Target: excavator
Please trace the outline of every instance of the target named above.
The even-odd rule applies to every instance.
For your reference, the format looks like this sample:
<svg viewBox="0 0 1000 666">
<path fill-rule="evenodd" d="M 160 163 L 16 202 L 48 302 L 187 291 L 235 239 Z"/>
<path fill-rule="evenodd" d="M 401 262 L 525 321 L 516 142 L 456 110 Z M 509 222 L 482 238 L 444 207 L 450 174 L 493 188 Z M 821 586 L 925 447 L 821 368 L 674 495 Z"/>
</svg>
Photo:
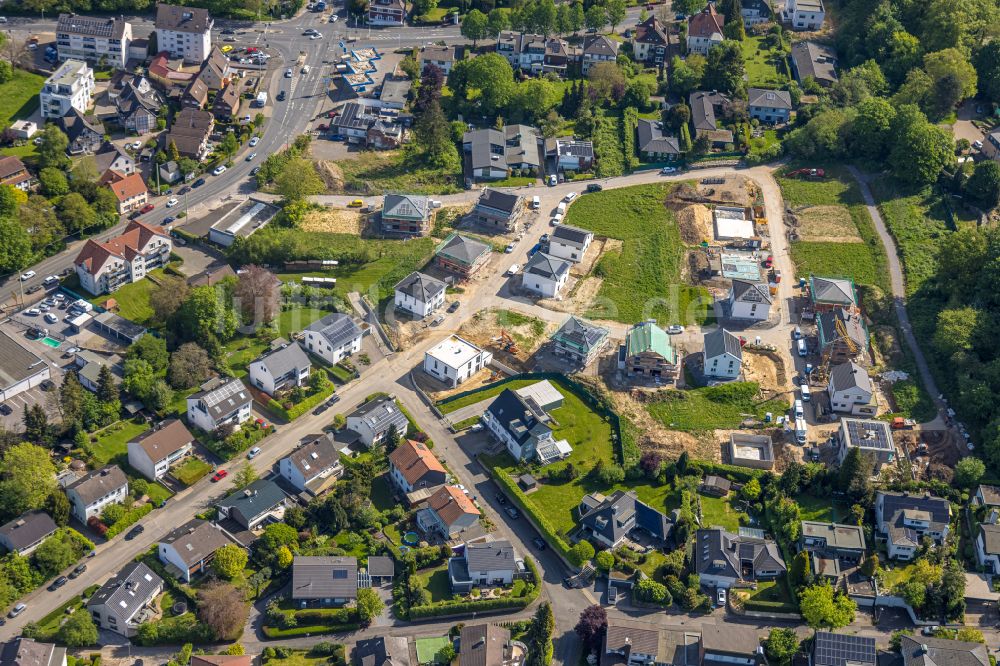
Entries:
<svg viewBox="0 0 1000 666">
<path fill-rule="evenodd" d="M 825 171 L 821 168 L 802 168 L 785 173 L 785 177 L 792 178 L 805 178 L 818 179 L 825 178 Z"/>
</svg>

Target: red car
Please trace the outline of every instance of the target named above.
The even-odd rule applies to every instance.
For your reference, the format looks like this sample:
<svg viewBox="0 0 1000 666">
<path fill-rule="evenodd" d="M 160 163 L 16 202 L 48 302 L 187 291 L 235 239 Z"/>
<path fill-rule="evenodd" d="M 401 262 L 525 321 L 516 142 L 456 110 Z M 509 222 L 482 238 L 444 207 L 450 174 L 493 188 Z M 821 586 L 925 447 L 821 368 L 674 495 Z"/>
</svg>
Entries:
<svg viewBox="0 0 1000 666">
<path fill-rule="evenodd" d="M 210 478 L 213 483 L 219 481 L 227 476 L 228 476 L 228 472 L 224 469 L 220 469 Z"/>
<path fill-rule="evenodd" d="M 773 264 L 773 257 L 772 255 L 768 255 L 764 262 L 764 267 L 767 268 L 771 268 Z"/>
<path fill-rule="evenodd" d="M 144 214 L 154 210 L 155 206 L 151 203 L 148 203 L 140 209 L 140 214 Z"/>
</svg>

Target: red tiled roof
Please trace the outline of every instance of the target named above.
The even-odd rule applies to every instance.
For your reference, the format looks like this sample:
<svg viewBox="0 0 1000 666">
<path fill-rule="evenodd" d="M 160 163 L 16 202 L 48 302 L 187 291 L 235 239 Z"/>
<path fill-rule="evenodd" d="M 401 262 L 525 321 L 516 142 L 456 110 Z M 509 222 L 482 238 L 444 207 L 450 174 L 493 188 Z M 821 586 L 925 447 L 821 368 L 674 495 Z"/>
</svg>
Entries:
<svg viewBox="0 0 1000 666">
<path fill-rule="evenodd" d="M 119 179 L 116 179 L 108 185 L 119 201 L 126 201 L 148 191 L 146 185 L 139 173 L 134 173 Z"/>
<path fill-rule="evenodd" d="M 83 266 L 91 273 L 96 273 L 110 257 L 115 256 L 130 260 L 135 257 L 154 235 L 167 236 L 166 232 L 162 227 L 133 220 L 128 225 L 122 235 L 108 240 L 104 243 L 99 243 L 89 238 L 74 263 Z"/>
<path fill-rule="evenodd" d="M 725 17 L 717 13 L 713 4 L 710 3 L 706 9 L 699 13 L 690 17 L 688 27 L 688 35 L 696 37 L 709 37 L 716 33 L 722 33 L 723 25 L 725 21 Z"/>
<path fill-rule="evenodd" d="M 390 461 L 410 484 L 415 483 L 429 471 L 435 471 L 446 473 L 444 467 L 425 444 L 411 440 L 407 440 L 395 449 L 389 456 Z"/>
<path fill-rule="evenodd" d="M 480 512 L 472 502 L 470 498 L 457 488 L 453 486 L 444 486 L 428 499 L 428 506 L 435 511 L 444 523 L 449 526 L 454 525 L 461 516 L 468 514 L 479 516 Z"/>
</svg>

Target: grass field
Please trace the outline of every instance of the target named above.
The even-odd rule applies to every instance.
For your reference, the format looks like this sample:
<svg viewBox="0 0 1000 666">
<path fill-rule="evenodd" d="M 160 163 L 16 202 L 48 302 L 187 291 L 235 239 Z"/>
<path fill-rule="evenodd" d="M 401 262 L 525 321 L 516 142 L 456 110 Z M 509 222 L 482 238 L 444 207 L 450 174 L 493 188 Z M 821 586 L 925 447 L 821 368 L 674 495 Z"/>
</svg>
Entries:
<svg viewBox="0 0 1000 666">
<path fill-rule="evenodd" d="M 702 495 L 699 496 L 702 510 L 702 517 L 701 524 L 705 526 L 717 526 L 722 527 L 732 532 L 736 532 L 740 526 L 748 523 L 748 515 L 734 507 L 731 502 L 735 494 L 725 498 L 719 498 Z"/>
<path fill-rule="evenodd" d="M 428 664 L 436 661 L 435 657 L 442 648 L 451 644 L 451 642 L 447 636 L 440 636 L 436 637 L 425 637 L 415 639 L 417 659 L 420 664 Z"/>
<path fill-rule="evenodd" d="M 142 433 L 146 432 L 150 428 L 145 424 L 138 424 L 131 421 L 124 420 L 111 425 L 101 431 L 96 435 L 97 441 L 88 443 L 87 449 L 91 456 L 103 466 L 117 457 L 127 455 L 127 442 Z"/>
<path fill-rule="evenodd" d="M 268 660 L 268 665 L 279 666 L 326 666 L 329 662 L 329 658 L 325 656 L 317 657 L 309 657 L 305 651 L 294 651 L 288 657 L 282 658 L 273 658 Z"/>
<path fill-rule="evenodd" d="M 762 48 L 761 43 L 765 38 L 747 36 L 742 43 L 744 62 L 749 87 L 774 87 L 787 82 L 787 55 L 784 49 L 772 49 Z"/>
<path fill-rule="evenodd" d="M 421 194 L 448 194 L 460 192 L 460 174 L 445 174 L 439 170 L 427 168 L 416 168 L 405 160 L 402 151 L 385 151 L 381 152 L 365 151 L 357 154 L 357 158 L 337 161 L 337 166 L 343 171 L 345 191 L 350 193 L 379 194 L 387 190 L 397 190 Z"/>
<path fill-rule="evenodd" d="M 124 285 L 112 294 L 106 294 L 94 298 L 90 301 L 96 305 L 104 306 L 109 298 L 114 298 L 118 304 L 117 312 L 120 316 L 142 325 L 148 325 L 154 316 L 154 312 L 150 304 L 150 296 L 158 286 L 148 278 Z M 147 274 L 155 278 L 161 278 L 164 274 L 162 269 L 157 269 Z"/>
<path fill-rule="evenodd" d="M 390 509 L 395 505 L 389 479 L 387 474 L 383 474 L 373 479 L 372 483 L 371 500 L 375 508 L 380 511 L 384 511 Z"/>
<path fill-rule="evenodd" d="M 505 383 L 490 386 L 482 390 L 446 403 L 439 403 L 438 406 L 442 413 L 447 414 L 472 404 L 494 397 L 508 388 L 515 390 L 537 382 L 537 380 L 531 379 L 521 379 L 519 380 L 513 380 Z"/>
<path fill-rule="evenodd" d="M 322 317 L 335 311 L 334 309 L 301 308 L 291 308 L 280 313 L 277 320 L 279 335 L 286 338 L 293 332 L 300 331 Z"/>
<path fill-rule="evenodd" d="M 661 324 L 706 322 L 710 315 L 711 297 L 704 291 L 681 282 L 680 275 L 685 252 L 674 217 L 664 206 L 664 200 L 671 186 L 654 184 L 605 191 L 580 197 L 569 209 L 565 223 L 594 231 L 598 235 L 623 240 L 622 251 L 605 254 L 596 265 L 594 274 L 603 278 L 603 284 L 587 316 L 632 323 L 655 317 Z"/>
<path fill-rule="evenodd" d="M 675 390 L 662 391 L 655 402 L 646 403 L 646 407 L 651 416 L 672 430 L 689 431 L 700 431 L 737 428 L 745 418 L 763 419 L 766 412 L 782 413 L 788 409 L 788 401 L 780 398 L 761 402 L 757 397 L 759 386 L 753 382 L 733 382 L 727 384 L 681 391 Z"/>
<path fill-rule="evenodd" d="M 14 75 L 12 79 L 0 86 L 0 127 L 8 127 L 13 121 L 30 116 L 39 105 L 39 93 L 45 81 L 45 77 L 19 69 L 14 69 Z"/>
<path fill-rule="evenodd" d="M 419 571 L 416 575 L 421 584 L 431 595 L 432 602 L 438 602 L 448 600 L 453 597 L 451 590 L 449 577 L 447 567 L 447 563 L 437 567 Z"/>
<path fill-rule="evenodd" d="M 166 487 L 159 483 L 149 483 L 148 486 L 147 494 L 150 500 L 155 506 L 159 506 L 164 501 L 173 496 L 173 493 L 169 491 Z"/>
<path fill-rule="evenodd" d="M 187 486 L 191 486 L 210 472 L 213 467 L 208 463 L 198 458 L 190 457 L 171 471 L 172 476 Z"/>
</svg>

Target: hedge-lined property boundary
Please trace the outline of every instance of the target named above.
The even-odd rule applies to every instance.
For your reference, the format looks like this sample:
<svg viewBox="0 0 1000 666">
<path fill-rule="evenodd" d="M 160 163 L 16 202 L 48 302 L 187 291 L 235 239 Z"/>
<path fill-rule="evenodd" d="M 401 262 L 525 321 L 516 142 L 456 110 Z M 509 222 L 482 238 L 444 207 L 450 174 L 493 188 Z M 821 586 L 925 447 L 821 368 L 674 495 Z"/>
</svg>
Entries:
<svg viewBox="0 0 1000 666">
<path fill-rule="evenodd" d="M 521 597 L 506 596 L 494 599 L 485 599 L 477 601 L 451 602 L 441 602 L 431 605 L 409 607 L 409 619 L 413 620 L 426 618 L 468 614 L 501 610 L 520 610 L 527 607 L 536 600 L 540 593 L 541 582 L 537 566 L 532 558 L 524 557 L 524 563 L 531 573 L 533 578 L 531 590 Z"/>
<path fill-rule="evenodd" d="M 327 378 L 322 389 L 297 403 L 286 409 L 272 397 L 268 402 L 268 409 L 283 417 L 286 420 L 290 422 L 315 407 L 335 393 L 336 386 L 331 380 Z"/>
<path fill-rule="evenodd" d="M 152 511 L 154 507 L 150 502 L 144 504 L 129 510 L 123 515 L 121 519 L 109 527 L 105 535 L 106 539 L 110 540 L 137 522 Z"/>
</svg>

